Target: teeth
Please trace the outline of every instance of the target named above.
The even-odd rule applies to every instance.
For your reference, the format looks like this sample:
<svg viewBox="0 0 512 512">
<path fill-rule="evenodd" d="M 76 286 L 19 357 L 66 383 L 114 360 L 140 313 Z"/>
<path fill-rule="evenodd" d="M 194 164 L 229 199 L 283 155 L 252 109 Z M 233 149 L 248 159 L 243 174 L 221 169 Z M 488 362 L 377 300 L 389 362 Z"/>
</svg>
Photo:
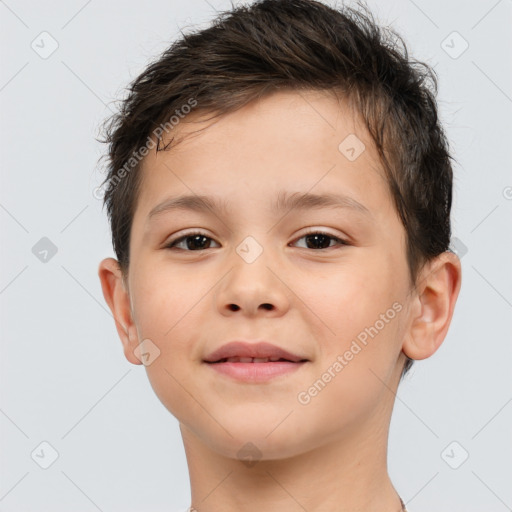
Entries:
<svg viewBox="0 0 512 512">
<path fill-rule="evenodd" d="M 280 360 L 281 358 L 277 357 L 267 358 L 269 357 L 263 358 L 240 357 L 231 357 L 226 359 L 225 358 L 225 362 L 234 363 L 260 363 L 275 362 Z"/>
</svg>

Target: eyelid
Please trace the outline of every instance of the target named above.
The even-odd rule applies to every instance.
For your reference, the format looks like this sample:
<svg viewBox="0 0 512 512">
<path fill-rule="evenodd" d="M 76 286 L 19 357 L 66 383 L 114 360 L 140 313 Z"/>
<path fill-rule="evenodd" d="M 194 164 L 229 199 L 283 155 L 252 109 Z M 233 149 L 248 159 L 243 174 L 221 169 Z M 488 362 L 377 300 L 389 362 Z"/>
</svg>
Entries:
<svg viewBox="0 0 512 512">
<path fill-rule="evenodd" d="M 309 227 L 299 236 L 294 238 L 294 240 L 287 245 L 296 243 L 299 240 L 309 235 L 316 234 L 320 234 L 328 237 L 338 242 L 338 245 L 345 246 L 349 246 L 351 244 L 344 235 L 339 235 L 331 233 L 324 228 L 316 227 Z M 188 237 L 194 235 L 200 235 L 210 239 L 217 243 L 218 243 L 213 237 L 199 228 L 192 228 L 181 233 L 177 236 L 173 237 L 164 243 L 164 248 L 168 249 L 172 249 L 174 245 Z M 333 247 L 321 249 L 314 251 L 317 252 L 324 251 Z M 187 252 L 201 252 L 199 251 L 184 251 Z"/>
<path fill-rule="evenodd" d="M 170 236 L 169 241 L 177 240 L 182 237 L 187 236 L 198 234 L 199 234 L 210 237 L 210 235 L 205 231 L 200 228 L 188 228 L 183 231 L 179 232 L 178 231 L 179 235 L 177 238 L 174 234 Z"/>
<path fill-rule="evenodd" d="M 342 246 L 343 245 L 351 245 L 347 238 L 343 235 L 334 234 L 328 231 L 324 228 L 314 227 L 309 227 L 311 228 L 306 228 L 306 232 L 304 232 L 299 236 L 294 239 L 292 243 L 294 243 L 308 235 L 315 234 L 321 234 L 336 240 L 340 242 Z"/>
<path fill-rule="evenodd" d="M 335 232 L 331 232 L 330 228 L 319 226 L 313 226 L 305 228 L 305 232 L 301 235 L 303 236 L 309 234 L 320 233 L 336 238 L 343 239 L 348 241 L 350 238 L 348 234 L 339 231 Z"/>
<path fill-rule="evenodd" d="M 172 236 L 165 241 L 163 245 L 166 247 L 179 241 L 187 237 L 194 235 L 201 235 L 211 239 L 215 241 L 215 240 L 211 235 L 204 231 L 199 228 L 191 228 L 182 232 L 177 236 Z"/>
<path fill-rule="evenodd" d="M 326 235 L 330 236 L 334 238 L 338 238 L 342 239 L 343 235 L 337 234 L 332 233 L 325 228 L 319 227 L 307 227 L 305 232 L 301 234 L 301 236 L 305 236 L 309 234 L 315 234 L 317 233 Z"/>
</svg>

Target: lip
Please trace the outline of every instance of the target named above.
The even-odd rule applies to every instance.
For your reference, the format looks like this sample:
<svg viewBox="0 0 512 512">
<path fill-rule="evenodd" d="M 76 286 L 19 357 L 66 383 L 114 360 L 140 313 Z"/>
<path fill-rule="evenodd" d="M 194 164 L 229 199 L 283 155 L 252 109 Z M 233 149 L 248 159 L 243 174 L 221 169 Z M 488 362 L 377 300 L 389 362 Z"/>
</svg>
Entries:
<svg viewBox="0 0 512 512">
<path fill-rule="evenodd" d="M 310 360 L 290 352 L 270 343 L 264 342 L 251 343 L 239 341 L 235 341 L 224 345 L 207 356 L 204 361 L 211 369 L 236 380 L 254 383 L 264 382 L 279 376 L 289 375 L 297 370 Z M 245 358 L 258 359 L 271 358 L 278 361 L 258 362 L 247 362 Z M 229 358 L 241 358 L 241 361 L 228 361 Z"/>
<path fill-rule="evenodd" d="M 239 381 L 243 381 L 251 383 L 259 383 L 267 381 L 276 377 L 288 375 L 296 371 L 307 363 L 306 361 L 302 362 L 278 361 L 279 362 L 257 363 L 245 363 L 229 362 L 211 363 L 206 365 L 214 371 L 215 371 Z"/>
<path fill-rule="evenodd" d="M 283 359 L 289 362 L 296 363 L 307 361 L 307 358 L 301 356 L 290 352 L 277 346 L 267 342 L 255 342 L 233 341 L 222 346 L 205 357 L 204 361 L 211 364 L 220 363 L 225 359 L 236 357 L 243 358 L 264 358 Z M 268 364 L 267 363 L 249 363 L 247 364 Z"/>
</svg>

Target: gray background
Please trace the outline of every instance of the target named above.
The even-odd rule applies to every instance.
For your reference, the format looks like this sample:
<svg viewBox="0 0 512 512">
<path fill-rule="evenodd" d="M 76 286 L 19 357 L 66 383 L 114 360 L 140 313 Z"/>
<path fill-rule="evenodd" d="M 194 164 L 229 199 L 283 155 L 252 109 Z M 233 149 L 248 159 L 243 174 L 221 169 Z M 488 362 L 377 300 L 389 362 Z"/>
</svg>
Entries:
<svg viewBox="0 0 512 512">
<path fill-rule="evenodd" d="M 152 391 L 143 366 L 133 366 L 125 360 L 113 320 L 102 296 L 97 270 L 100 259 L 113 254 L 105 212 L 92 190 L 103 180 L 98 159 L 104 149 L 95 139 L 101 121 L 109 114 L 110 101 L 120 97 L 123 87 L 185 27 L 206 24 L 218 10 L 230 5 L 222 0 L 126 2 L 72 1 L 34 2 L 0 1 L 1 33 L 0 105 L 2 110 L 0 220 L 2 232 L 0 291 L 1 323 L 0 425 L 1 435 L 0 511 L 177 511 L 189 506 L 188 472 L 177 421 L 165 410 Z M 512 388 L 511 384 L 512 240 L 510 234 L 512 203 L 511 147 L 512 79 L 510 66 L 512 1 L 368 0 L 380 23 L 392 25 L 405 39 L 413 56 L 434 66 L 440 77 L 439 110 L 457 160 L 452 229 L 462 258 L 463 284 L 449 335 L 433 358 L 417 363 L 399 389 L 390 431 L 389 466 L 391 477 L 411 512 L 500 512 L 512 509 Z M 52 463 L 52 448 L 40 444 L 47 441 L 59 456 L 46 470 L 40 466 Z"/>
</svg>

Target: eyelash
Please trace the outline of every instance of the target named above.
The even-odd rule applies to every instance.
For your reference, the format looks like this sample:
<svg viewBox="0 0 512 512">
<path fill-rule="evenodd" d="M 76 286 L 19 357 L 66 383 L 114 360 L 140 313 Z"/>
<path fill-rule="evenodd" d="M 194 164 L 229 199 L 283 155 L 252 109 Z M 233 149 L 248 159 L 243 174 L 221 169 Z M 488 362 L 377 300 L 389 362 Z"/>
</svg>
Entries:
<svg viewBox="0 0 512 512">
<path fill-rule="evenodd" d="M 316 234 L 322 235 L 327 237 L 338 242 L 340 246 L 346 246 L 351 245 L 344 240 L 329 233 L 321 230 L 316 229 L 312 229 L 305 233 L 300 237 L 295 240 L 295 242 L 304 238 L 311 235 Z M 187 239 L 187 238 L 199 235 L 203 236 L 209 239 L 214 240 L 206 234 L 199 231 L 189 233 L 169 242 L 164 248 L 169 249 L 174 249 L 176 244 Z M 187 249 L 178 249 L 187 252 L 200 252 L 207 249 L 200 249 L 196 251 L 192 251 Z M 321 249 L 310 249 L 317 252 L 327 250 L 333 247 L 328 247 Z"/>
</svg>

